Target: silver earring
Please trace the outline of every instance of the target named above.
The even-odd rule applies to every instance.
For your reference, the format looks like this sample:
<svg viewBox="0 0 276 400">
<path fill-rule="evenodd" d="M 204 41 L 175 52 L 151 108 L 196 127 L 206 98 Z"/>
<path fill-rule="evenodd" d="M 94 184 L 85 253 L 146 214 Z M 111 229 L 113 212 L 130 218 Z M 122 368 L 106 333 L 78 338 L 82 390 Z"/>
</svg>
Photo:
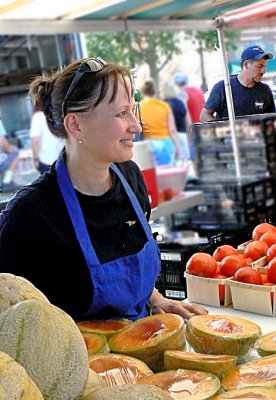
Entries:
<svg viewBox="0 0 276 400">
<path fill-rule="evenodd" d="M 83 143 L 82 139 L 79 135 L 78 139 L 78 143 L 81 144 Z"/>
</svg>

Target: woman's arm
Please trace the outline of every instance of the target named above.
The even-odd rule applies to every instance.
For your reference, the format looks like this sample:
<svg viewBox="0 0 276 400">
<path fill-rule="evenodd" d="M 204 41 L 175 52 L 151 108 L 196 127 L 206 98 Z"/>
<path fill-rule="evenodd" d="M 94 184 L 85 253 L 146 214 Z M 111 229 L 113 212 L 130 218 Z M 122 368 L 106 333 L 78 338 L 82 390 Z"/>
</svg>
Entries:
<svg viewBox="0 0 276 400">
<path fill-rule="evenodd" d="M 175 146 L 175 158 L 181 158 L 181 148 L 179 139 L 175 123 L 174 117 L 172 112 L 170 112 L 168 116 L 168 127 L 170 136 Z"/>
</svg>

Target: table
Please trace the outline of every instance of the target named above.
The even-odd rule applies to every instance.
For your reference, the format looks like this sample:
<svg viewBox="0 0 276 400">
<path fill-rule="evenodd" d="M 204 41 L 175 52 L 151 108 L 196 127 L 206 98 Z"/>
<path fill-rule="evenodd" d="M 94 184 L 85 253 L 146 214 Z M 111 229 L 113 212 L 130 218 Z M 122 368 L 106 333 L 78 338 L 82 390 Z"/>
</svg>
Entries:
<svg viewBox="0 0 276 400">
<path fill-rule="evenodd" d="M 152 209 L 150 219 L 154 220 L 160 217 L 167 217 L 174 213 L 179 211 L 183 211 L 189 208 L 205 203 L 204 193 L 201 191 L 186 191 L 181 193 L 177 196 L 176 196 L 171 200 L 160 203 L 156 208 Z"/>
</svg>

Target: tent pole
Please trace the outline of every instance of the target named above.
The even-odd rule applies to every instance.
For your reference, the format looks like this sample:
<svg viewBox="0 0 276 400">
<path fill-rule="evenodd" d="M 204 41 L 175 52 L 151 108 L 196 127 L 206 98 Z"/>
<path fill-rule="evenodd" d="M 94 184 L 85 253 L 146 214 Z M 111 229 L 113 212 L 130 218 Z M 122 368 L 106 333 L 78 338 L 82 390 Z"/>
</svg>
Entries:
<svg viewBox="0 0 276 400">
<path fill-rule="evenodd" d="M 222 27 L 217 27 L 216 32 L 217 30 L 218 39 L 219 43 L 219 47 L 221 54 L 224 81 L 226 97 L 226 100 L 228 111 L 230 128 L 231 132 L 232 141 L 234 157 L 236 172 L 236 176 L 239 181 L 241 178 L 240 161 L 238 144 L 236 135 L 235 120 L 235 115 L 232 94 L 228 66 L 226 56 L 226 52 L 224 42 L 224 36 Z"/>
</svg>

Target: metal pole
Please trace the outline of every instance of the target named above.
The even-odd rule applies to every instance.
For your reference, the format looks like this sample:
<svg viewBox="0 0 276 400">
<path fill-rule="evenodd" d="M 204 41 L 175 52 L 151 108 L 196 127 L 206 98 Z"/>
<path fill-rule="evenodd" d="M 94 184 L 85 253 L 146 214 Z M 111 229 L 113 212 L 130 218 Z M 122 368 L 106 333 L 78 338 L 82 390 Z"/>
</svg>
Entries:
<svg viewBox="0 0 276 400">
<path fill-rule="evenodd" d="M 229 121 L 231 133 L 235 164 L 236 172 L 236 176 L 239 181 L 241 178 L 240 162 L 239 151 L 236 134 L 235 123 L 235 115 L 232 94 L 228 66 L 226 56 L 226 52 L 224 44 L 224 36 L 222 27 L 217 27 L 217 33 L 219 42 L 219 46 L 221 54 L 223 71 L 225 90 L 226 96 L 227 110 L 228 108 Z"/>
</svg>

